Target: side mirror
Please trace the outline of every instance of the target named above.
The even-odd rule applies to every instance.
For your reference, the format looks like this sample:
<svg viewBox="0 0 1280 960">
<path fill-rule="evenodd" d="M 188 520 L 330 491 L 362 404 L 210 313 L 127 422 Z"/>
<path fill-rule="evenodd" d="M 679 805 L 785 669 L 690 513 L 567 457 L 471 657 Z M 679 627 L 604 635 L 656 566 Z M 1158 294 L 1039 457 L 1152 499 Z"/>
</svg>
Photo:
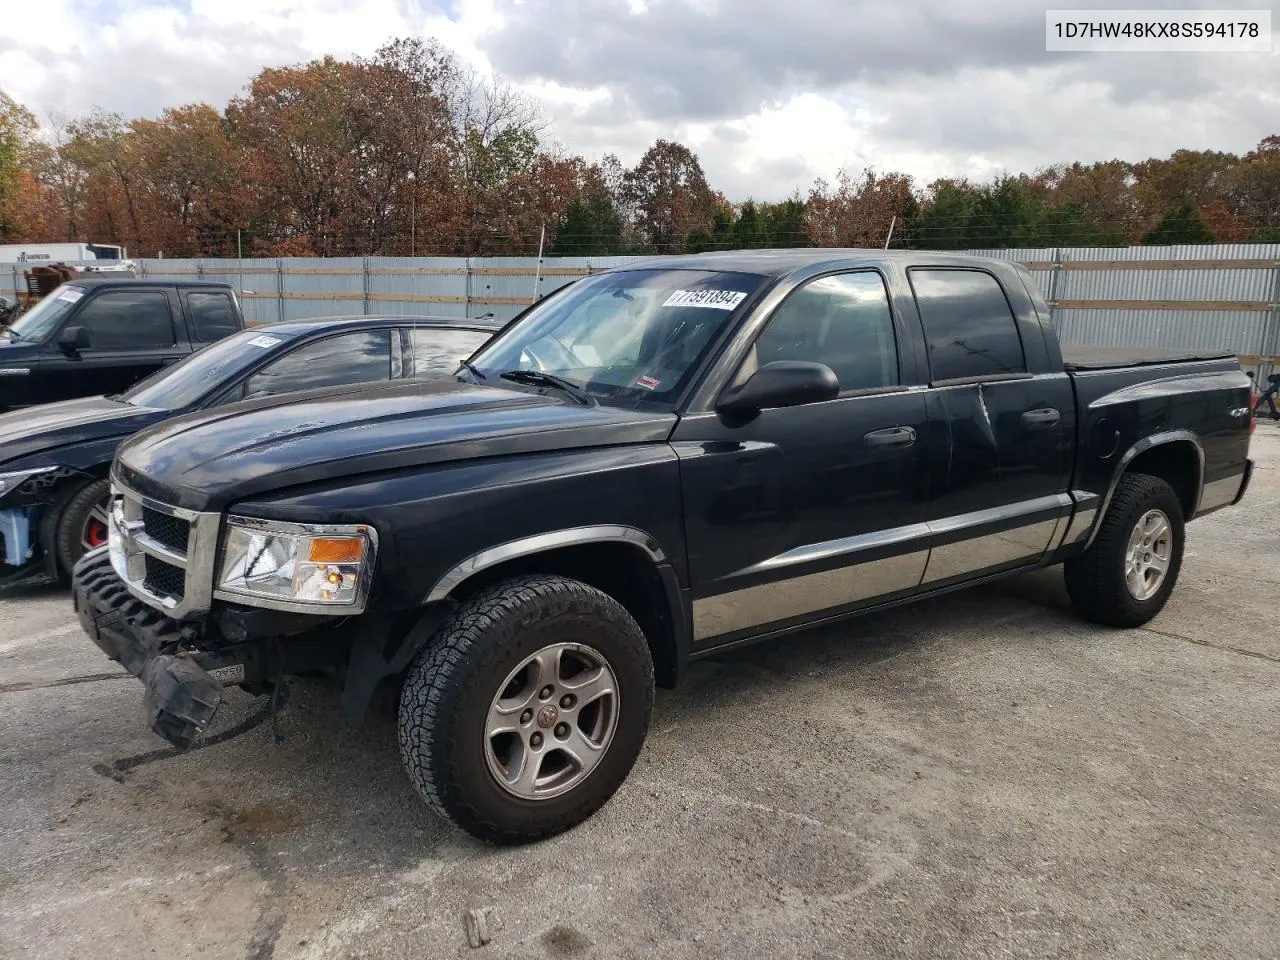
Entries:
<svg viewBox="0 0 1280 960">
<path fill-rule="evenodd" d="M 753 414 L 765 409 L 795 406 L 835 399 L 839 393 L 839 381 L 833 370 L 824 364 L 810 361 L 774 361 L 758 369 L 744 384 L 721 395 L 716 407 L 718 414 Z"/>
<path fill-rule="evenodd" d="M 72 354 L 91 346 L 88 330 L 82 326 L 72 325 L 63 329 L 59 335 L 57 342 L 59 346 L 65 353 Z"/>
</svg>

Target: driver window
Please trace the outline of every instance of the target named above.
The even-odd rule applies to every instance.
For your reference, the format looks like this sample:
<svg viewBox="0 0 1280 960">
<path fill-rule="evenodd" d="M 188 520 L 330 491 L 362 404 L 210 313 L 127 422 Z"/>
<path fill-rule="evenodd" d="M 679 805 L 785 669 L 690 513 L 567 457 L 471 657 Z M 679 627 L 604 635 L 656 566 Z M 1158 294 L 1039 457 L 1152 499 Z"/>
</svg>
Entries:
<svg viewBox="0 0 1280 960">
<path fill-rule="evenodd" d="M 175 338 L 168 296 L 161 290 L 126 290 L 100 293 L 89 302 L 74 321 L 74 325 L 82 326 L 89 334 L 91 349 L 119 349 L 165 347 L 174 345 Z"/>
<path fill-rule="evenodd" d="M 776 311 L 752 351 L 755 368 L 778 360 L 799 360 L 825 363 L 836 373 L 842 393 L 897 385 L 900 379 L 892 314 L 883 280 L 878 273 L 866 271 L 825 276 L 810 281 L 793 292 Z"/>
</svg>

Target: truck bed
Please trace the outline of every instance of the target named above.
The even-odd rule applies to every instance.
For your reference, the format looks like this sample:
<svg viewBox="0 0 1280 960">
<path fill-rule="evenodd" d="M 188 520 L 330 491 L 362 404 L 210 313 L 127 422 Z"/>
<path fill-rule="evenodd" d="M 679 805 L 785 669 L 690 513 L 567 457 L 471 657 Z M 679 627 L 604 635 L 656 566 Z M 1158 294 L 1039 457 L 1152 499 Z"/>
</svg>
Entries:
<svg viewBox="0 0 1280 960">
<path fill-rule="evenodd" d="M 1063 345 L 1062 350 L 1065 369 L 1071 370 L 1093 370 L 1175 363 L 1220 360 L 1235 360 L 1235 354 L 1215 351 L 1164 351 L 1136 348 L 1106 348 Z"/>
</svg>

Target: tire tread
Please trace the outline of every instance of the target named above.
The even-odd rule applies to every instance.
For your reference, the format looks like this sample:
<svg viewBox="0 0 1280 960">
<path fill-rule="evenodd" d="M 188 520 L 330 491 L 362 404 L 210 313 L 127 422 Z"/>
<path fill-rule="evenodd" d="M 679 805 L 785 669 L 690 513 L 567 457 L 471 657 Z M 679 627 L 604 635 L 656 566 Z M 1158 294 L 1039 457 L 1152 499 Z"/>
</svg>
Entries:
<svg viewBox="0 0 1280 960">
<path fill-rule="evenodd" d="M 1180 502 L 1171 486 L 1163 479 L 1149 474 L 1131 473 L 1121 478 L 1093 543 L 1084 553 L 1065 562 L 1064 575 L 1068 594 L 1075 609 L 1088 620 L 1105 625 L 1123 628 L 1139 626 L 1147 622 L 1160 611 L 1176 583 L 1180 570 L 1184 532 L 1184 521 Z M 1173 562 L 1162 587 L 1151 600 L 1139 602 L 1128 593 L 1123 576 L 1116 576 L 1117 566 L 1123 570 L 1123 554 L 1127 547 L 1129 534 L 1137 513 L 1158 505 L 1169 517 L 1174 537 Z"/>
<path fill-rule="evenodd" d="M 408 671 L 402 694 L 397 722 L 402 759 L 411 782 L 433 809 L 453 825 L 485 840 L 507 844 L 528 842 L 558 832 L 586 819 L 610 798 L 612 789 L 602 796 L 589 792 L 580 803 L 560 816 L 561 825 L 532 833 L 517 831 L 486 818 L 467 798 L 459 786 L 460 776 L 452 758 L 459 754 L 455 725 L 438 722 L 451 714 L 461 693 L 477 682 L 494 644 L 504 642 L 532 622 L 527 612 L 552 606 L 566 609 L 585 600 L 645 649 L 647 702 L 643 713 L 646 732 L 653 698 L 653 668 L 644 634 L 626 609 L 610 595 L 581 582 L 554 575 L 528 575 L 494 584 L 464 601 L 439 630 Z M 445 734 L 441 728 L 453 728 L 454 735 Z"/>
</svg>

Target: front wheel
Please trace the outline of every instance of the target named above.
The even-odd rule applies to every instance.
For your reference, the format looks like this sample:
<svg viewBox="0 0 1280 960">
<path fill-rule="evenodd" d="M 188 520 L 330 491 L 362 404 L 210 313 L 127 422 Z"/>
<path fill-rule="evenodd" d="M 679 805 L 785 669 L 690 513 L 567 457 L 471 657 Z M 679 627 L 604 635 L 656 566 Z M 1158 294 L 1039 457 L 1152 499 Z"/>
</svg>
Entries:
<svg viewBox="0 0 1280 960">
<path fill-rule="evenodd" d="M 529 842 L 558 833 L 587 819 L 609 799 L 628 774 L 643 744 L 653 704 L 653 666 L 646 638 L 628 612 L 615 599 L 586 584 L 563 577 L 546 575 L 515 578 L 489 587 L 463 603 L 409 669 L 397 718 L 402 761 L 416 789 L 443 817 L 482 840 L 504 843 Z"/>
<path fill-rule="evenodd" d="M 55 543 L 60 579 L 69 579 L 76 562 L 86 553 L 107 543 L 108 539 L 107 513 L 110 494 L 110 480 L 100 479 L 84 485 L 63 502 L 55 521 Z"/>
<path fill-rule="evenodd" d="M 1113 627 L 1135 627 L 1146 623 L 1161 611 L 1176 583 L 1183 555 L 1185 528 L 1181 502 L 1169 483 L 1157 477 L 1141 473 L 1122 476 L 1093 543 L 1086 552 L 1064 563 L 1066 587 L 1074 607 L 1084 618 Z"/>
</svg>

